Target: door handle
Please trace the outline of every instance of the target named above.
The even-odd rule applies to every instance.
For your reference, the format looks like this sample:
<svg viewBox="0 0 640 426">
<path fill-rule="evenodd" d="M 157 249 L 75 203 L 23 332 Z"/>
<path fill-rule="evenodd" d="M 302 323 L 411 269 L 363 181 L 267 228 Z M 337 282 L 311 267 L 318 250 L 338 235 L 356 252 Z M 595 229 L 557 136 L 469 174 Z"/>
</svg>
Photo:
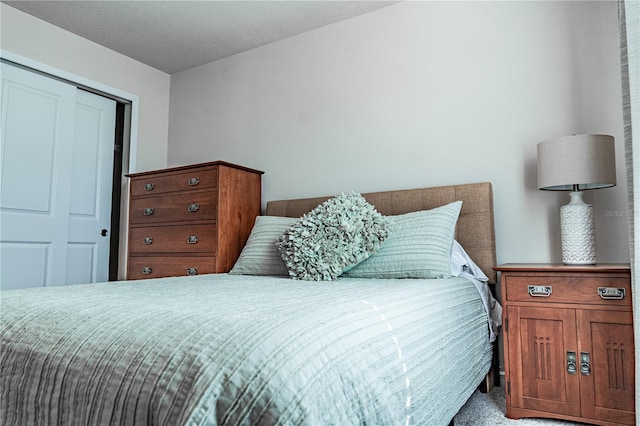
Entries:
<svg viewBox="0 0 640 426">
<path fill-rule="evenodd" d="M 105 237 L 108 236 L 108 230 L 106 229 L 102 229 L 101 232 L 101 236 Z"/>
</svg>

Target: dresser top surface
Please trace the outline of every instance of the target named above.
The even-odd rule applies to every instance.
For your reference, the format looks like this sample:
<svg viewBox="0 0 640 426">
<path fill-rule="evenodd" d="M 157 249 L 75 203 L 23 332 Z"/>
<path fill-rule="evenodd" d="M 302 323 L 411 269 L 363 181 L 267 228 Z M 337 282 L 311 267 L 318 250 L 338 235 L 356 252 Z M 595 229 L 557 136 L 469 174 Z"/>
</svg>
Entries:
<svg viewBox="0 0 640 426">
<path fill-rule="evenodd" d="M 627 263 L 601 263 L 593 265 L 568 265 L 560 263 L 507 263 L 494 267 L 494 270 L 502 272 L 630 272 L 630 265 Z"/>
<path fill-rule="evenodd" d="M 224 161 L 211 161 L 213 162 L 208 162 L 174 167 L 156 170 L 147 171 L 128 174 L 124 176 L 131 177 L 137 177 L 152 174 L 181 171 L 193 169 L 198 168 L 214 166 L 224 166 L 238 169 L 246 171 L 261 174 L 265 173 L 262 171 L 239 165 L 231 163 Z"/>
</svg>

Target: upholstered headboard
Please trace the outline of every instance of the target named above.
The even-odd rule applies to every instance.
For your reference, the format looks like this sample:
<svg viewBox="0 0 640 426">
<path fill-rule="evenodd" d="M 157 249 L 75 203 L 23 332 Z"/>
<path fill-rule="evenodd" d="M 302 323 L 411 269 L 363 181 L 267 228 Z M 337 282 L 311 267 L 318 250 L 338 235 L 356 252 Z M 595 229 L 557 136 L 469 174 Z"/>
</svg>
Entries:
<svg viewBox="0 0 640 426">
<path fill-rule="evenodd" d="M 456 238 L 475 262 L 489 278 L 491 283 L 497 283 L 497 275 L 493 268 L 496 264 L 496 254 L 492 186 L 490 182 L 401 190 L 367 193 L 362 194 L 368 202 L 375 206 L 378 211 L 385 215 L 396 215 L 415 211 L 431 209 L 440 206 L 459 200 L 463 203 L 456 230 Z M 274 216 L 298 217 L 310 211 L 331 196 L 311 198 L 271 201 L 267 203 L 266 214 Z"/>
</svg>

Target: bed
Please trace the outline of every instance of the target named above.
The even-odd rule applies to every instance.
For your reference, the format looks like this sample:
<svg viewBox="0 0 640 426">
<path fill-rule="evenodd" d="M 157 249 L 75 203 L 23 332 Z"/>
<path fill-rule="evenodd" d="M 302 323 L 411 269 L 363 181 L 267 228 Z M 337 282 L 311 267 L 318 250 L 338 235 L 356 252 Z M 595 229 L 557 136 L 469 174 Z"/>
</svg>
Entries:
<svg viewBox="0 0 640 426">
<path fill-rule="evenodd" d="M 488 294 L 487 283 L 496 283 L 492 190 L 489 182 L 451 186 L 362 194 L 381 214 L 398 217 L 463 201 L 455 225 L 455 239 L 462 248 L 460 261 L 451 263 L 453 277 L 432 279 L 364 278 L 355 273 L 329 281 L 313 282 L 241 270 L 232 273 L 4 291 L 0 295 L 1 318 L 0 327 L 0 421 L 6 425 L 40 424 L 191 425 L 336 425 L 359 424 L 384 425 L 447 425 L 491 369 L 499 306 Z M 298 218 L 331 197 L 268 202 L 265 218 Z M 249 269 L 256 263 L 250 254 L 241 259 Z M 250 238 L 247 247 L 256 247 Z"/>
</svg>

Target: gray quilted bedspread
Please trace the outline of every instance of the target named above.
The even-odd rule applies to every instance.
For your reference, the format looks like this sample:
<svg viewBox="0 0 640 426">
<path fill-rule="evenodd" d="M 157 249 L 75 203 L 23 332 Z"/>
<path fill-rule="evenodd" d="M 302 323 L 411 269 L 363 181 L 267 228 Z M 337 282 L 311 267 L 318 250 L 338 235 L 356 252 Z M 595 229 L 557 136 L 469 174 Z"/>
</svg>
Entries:
<svg viewBox="0 0 640 426">
<path fill-rule="evenodd" d="M 487 317 L 475 286 L 463 277 L 444 280 L 390 280 L 342 279 L 332 282 L 302 282 L 283 278 L 242 276 L 225 274 L 7 291 L 0 293 L 0 361 L 1 423 L 8 425 L 169 425 L 446 425 L 473 392 L 489 368 L 491 357 Z"/>
</svg>

